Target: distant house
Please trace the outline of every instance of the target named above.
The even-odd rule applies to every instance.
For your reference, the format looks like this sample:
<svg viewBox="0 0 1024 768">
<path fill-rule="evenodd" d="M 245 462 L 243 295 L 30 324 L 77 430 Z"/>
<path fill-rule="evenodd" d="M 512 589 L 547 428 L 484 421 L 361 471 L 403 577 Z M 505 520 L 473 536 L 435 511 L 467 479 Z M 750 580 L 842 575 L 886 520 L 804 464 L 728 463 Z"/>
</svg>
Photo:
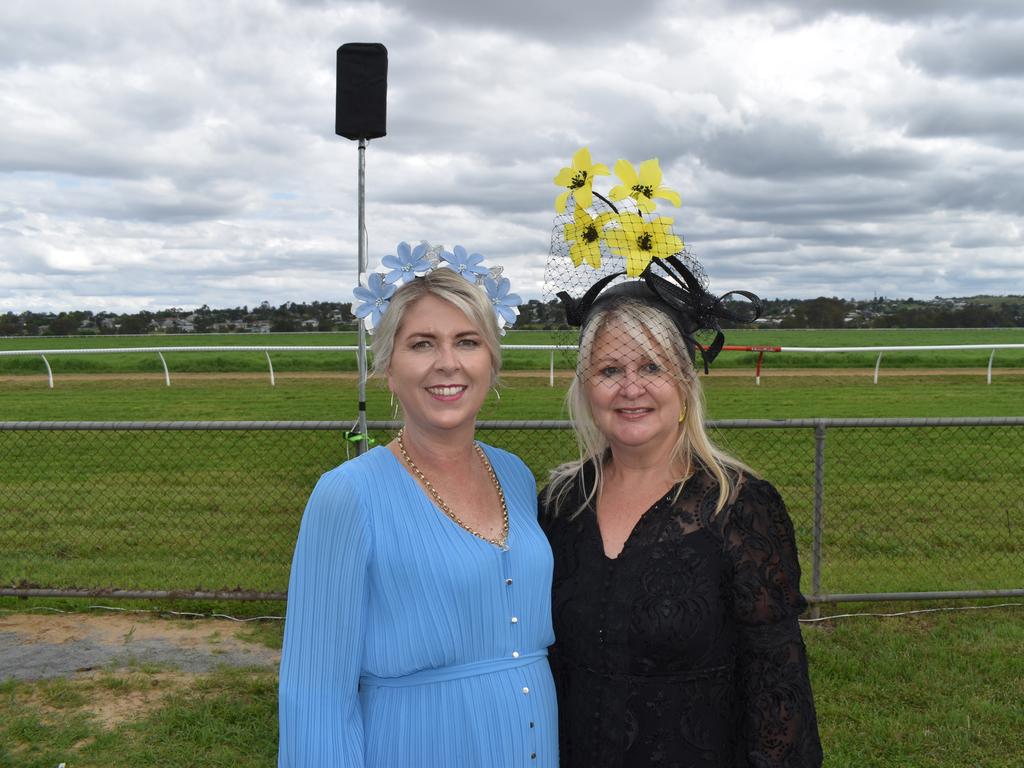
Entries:
<svg viewBox="0 0 1024 768">
<path fill-rule="evenodd" d="M 191 333 L 195 331 L 194 323 L 174 317 L 169 317 L 158 321 L 157 325 L 160 330 L 166 333 Z"/>
<path fill-rule="evenodd" d="M 249 331 L 253 333 L 270 333 L 271 322 L 267 321 L 258 321 L 250 325 Z"/>
</svg>

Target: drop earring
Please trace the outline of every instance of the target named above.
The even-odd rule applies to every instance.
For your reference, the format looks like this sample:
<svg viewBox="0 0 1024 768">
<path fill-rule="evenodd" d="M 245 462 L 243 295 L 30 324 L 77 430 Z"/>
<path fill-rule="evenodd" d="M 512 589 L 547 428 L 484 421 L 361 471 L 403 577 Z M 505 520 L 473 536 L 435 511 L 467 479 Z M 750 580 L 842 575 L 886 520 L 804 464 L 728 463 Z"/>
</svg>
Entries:
<svg viewBox="0 0 1024 768">
<path fill-rule="evenodd" d="M 685 421 L 687 413 L 687 409 L 685 405 L 683 405 L 682 409 L 679 416 L 678 423 L 682 424 Z"/>
</svg>

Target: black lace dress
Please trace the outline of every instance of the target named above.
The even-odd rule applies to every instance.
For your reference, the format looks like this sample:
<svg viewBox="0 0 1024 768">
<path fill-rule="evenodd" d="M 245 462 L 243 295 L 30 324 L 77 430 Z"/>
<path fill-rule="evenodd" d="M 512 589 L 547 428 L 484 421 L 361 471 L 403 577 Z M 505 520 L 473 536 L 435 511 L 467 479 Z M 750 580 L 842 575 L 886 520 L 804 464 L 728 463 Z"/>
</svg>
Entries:
<svg viewBox="0 0 1024 768">
<path fill-rule="evenodd" d="M 719 489 L 714 479 L 702 473 L 689 479 L 675 503 L 670 492 L 641 517 L 617 559 L 606 558 L 593 507 L 570 519 L 583 494 L 577 486 L 564 502 L 561 515 L 543 508 L 541 518 L 554 552 L 553 614 L 556 643 L 550 654 L 558 694 L 561 765 L 568 768 L 633 767 L 727 768 L 781 766 L 821 766 L 822 757 L 804 647 L 797 619 L 806 604 L 799 591 L 799 568 L 792 524 L 780 495 L 767 481 L 745 478 L 733 503 L 714 516 Z"/>
</svg>

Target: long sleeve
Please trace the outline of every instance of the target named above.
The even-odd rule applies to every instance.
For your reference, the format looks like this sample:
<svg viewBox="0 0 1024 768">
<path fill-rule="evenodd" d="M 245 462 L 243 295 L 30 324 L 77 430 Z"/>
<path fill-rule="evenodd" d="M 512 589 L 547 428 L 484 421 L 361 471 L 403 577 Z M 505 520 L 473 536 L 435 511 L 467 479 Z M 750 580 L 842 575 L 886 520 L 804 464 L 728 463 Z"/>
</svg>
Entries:
<svg viewBox="0 0 1024 768">
<path fill-rule="evenodd" d="M 279 768 L 306 768 L 310 766 L 363 766 L 363 726 L 357 693 L 363 657 L 364 629 L 367 610 L 367 572 L 371 549 L 371 533 L 361 511 L 358 491 L 341 467 L 322 476 L 310 497 L 302 521 L 291 568 L 279 690 Z"/>
<path fill-rule="evenodd" d="M 744 727 L 743 751 L 746 763 L 757 768 L 800 768 L 821 766 L 822 756 L 805 649 L 797 620 L 807 603 L 799 592 L 800 572 L 793 528 L 782 498 L 767 481 L 748 479 L 741 489 L 724 528 L 726 550 L 733 564 L 734 590 L 734 610 L 738 628 L 737 682 Z"/>
</svg>

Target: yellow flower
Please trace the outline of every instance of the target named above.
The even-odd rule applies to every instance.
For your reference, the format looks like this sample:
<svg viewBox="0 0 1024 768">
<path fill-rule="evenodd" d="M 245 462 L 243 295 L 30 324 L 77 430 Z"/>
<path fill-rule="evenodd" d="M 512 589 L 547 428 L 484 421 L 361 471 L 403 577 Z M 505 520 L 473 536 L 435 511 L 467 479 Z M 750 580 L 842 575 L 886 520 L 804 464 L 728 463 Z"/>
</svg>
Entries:
<svg viewBox="0 0 1024 768">
<path fill-rule="evenodd" d="M 572 193 L 577 204 L 585 208 L 589 207 L 592 203 L 592 189 L 593 177 L 599 175 L 610 175 L 607 166 L 600 164 L 592 164 L 589 149 L 585 147 L 578 150 L 573 157 L 572 167 L 563 167 L 554 179 L 554 184 L 568 188 L 556 198 L 555 206 L 558 213 L 564 213 L 568 196 Z"/>
<path fill-rule="evenodd" d="M 672 189 L 661 185 L 662 177 L 659 161 L 655 158 L 641 162 L 638 174 L 629 161 L 619 159 L 615 165 L 615 173 L 623 183 L 614 187 L 609 194 L 611 200 L 616 201 L 629 197 L 635 198 L 639 210 L 646 213 L 654 212 L 656 206 L 652 198 L 666 199 L 677 207 L 681 205 L 680 195 Z"/>
<path fill-rule="evenodd" d="M 584 261 L 595 269 L 599 269 L 601 265 L 600 243 L 601 231 L 606 224 L 616 217 L 611 213 L 603 213 L 594 218 L 583 208 L 577 205 L 575 209 L 573 222 L 564 226 L 564 235 L 567 243 L 571 243 L 569 253 L 575 267 L 579 267 Z"/>
<path fill-rule="evenodd" d="M 629 276 L 639 277 L 651 262 L 653 258 L 663 258 L 674 255 L 682 250 L 684 245 L 682 239 L 672 233 L 671 227 L 673 220 L 667 217 L 659 217 L 651 221 L 644 220 L 640 215 L 633 213 L 624 213 L 619 216 L 620 227 L 605 231 L 605 238 L 609 246 L 626 260 L 626 271 Z"/>
</svg>

